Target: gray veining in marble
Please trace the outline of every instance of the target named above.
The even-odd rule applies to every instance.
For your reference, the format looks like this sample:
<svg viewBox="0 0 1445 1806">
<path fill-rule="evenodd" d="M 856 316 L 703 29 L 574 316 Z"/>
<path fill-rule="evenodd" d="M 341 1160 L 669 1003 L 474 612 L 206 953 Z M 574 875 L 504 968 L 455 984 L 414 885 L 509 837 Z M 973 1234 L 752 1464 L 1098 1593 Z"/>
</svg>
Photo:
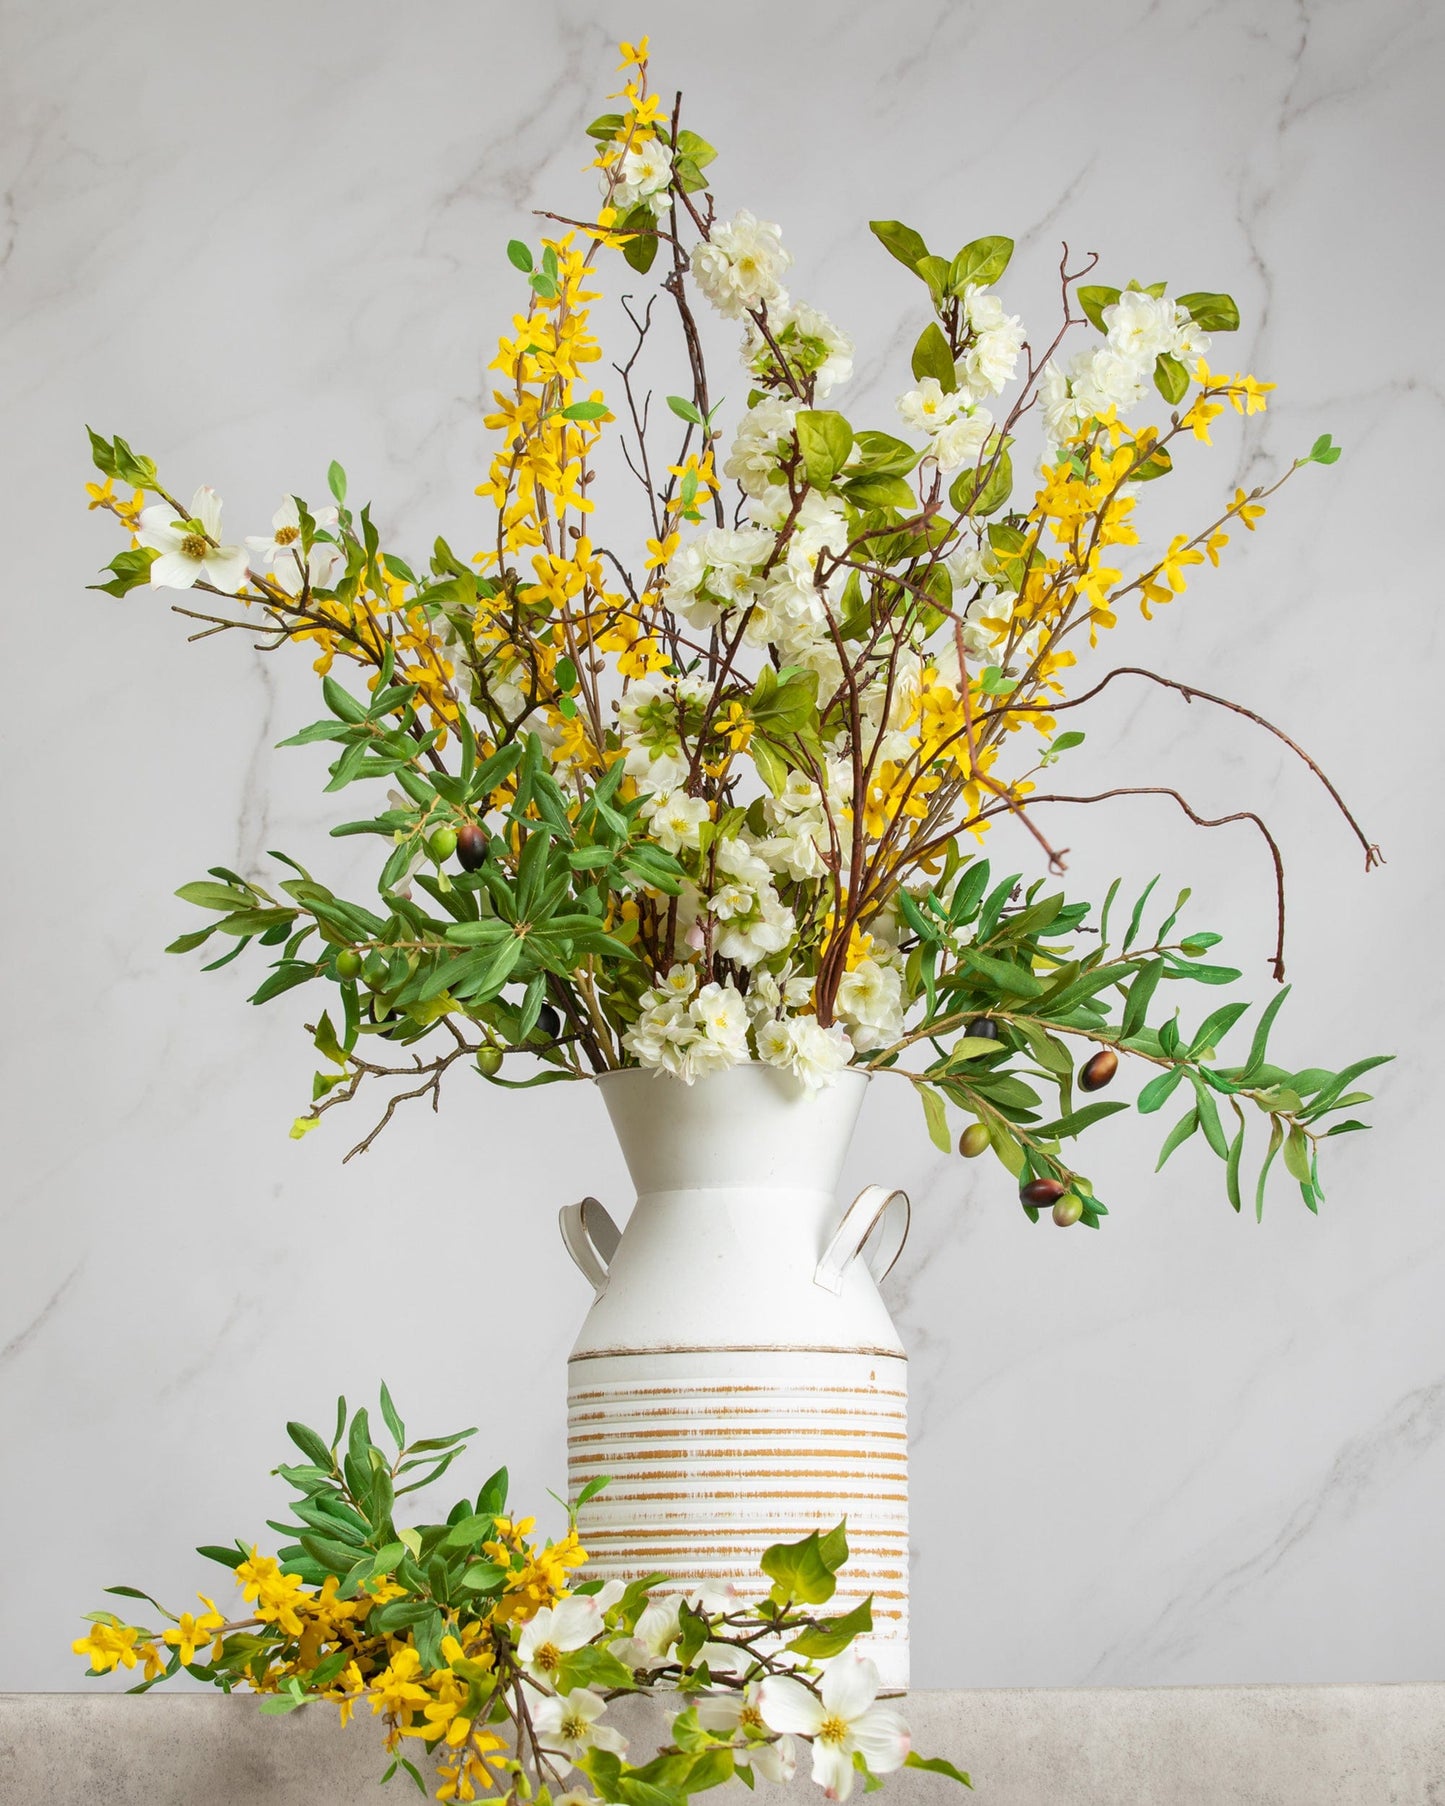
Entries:
<svg viewBox="0 0 1445 1806">
<path fill-rule="evenodd" d="M 1390 859 L 1372 878 L 1306 771 L 1245 723 L 1121 682 L 1089 709 L 1079 787 L 1164 772 L 1206 813 L 1256 806 L 1275 824 L 1290 868 L 1292 997 L 1280 1044 L 1299 1063 L 1397 1050 L 1367 1136 L 1341 1139 L 1318 1221 L 1281 1190 L 1261 1227 L 1228 1211 L 1215 1162 L 1192 1146 L 1155 1180 L 1153 1126 L 1105 1124 L 1089 1165 L 1115 1213 L 1102 1235 L 1029 1228 L 1004 1177 L 937 1157 L 908 1098 L 875 1086 L 847 1177 L 908 1188 L 916 1227 L 893 1288 L 915 1381 L 915 1677 L 924 1687 L 1425 1679 L 1442 1674 L 1445 1331 L 1438 1117 L 1440 978 L 1423 949 L 1438 936 L 1441 636 L 1431 550 L 1444 412 L 1438 372 L 1441 13 L 1403 0 L 967 4 L 619 5 L 267 0 L 203 11 L 168 0 L 9 0 L 0 29 L 0 351 L 11 553 L 6 562 L 4 1195 L 0 1274 L 0 1516 L 8 1557 L 0 1687 L 79 1687 L 70 1619 L 123 1579 L 182 1603 L 206 1575 L 191 1546 L 262 1529 L 287 1416 L 327 1420 L 338 1384 L 364 1398 L 384 1373 L 412 1418 L 440 1430 L 475 1421 L 530 1499 L 562 1475 L 563 1359 L 586 1298 L 556 1239 L 555 1206 L 586 1191 L 623 1203 L 623 1173 L 592 1092 L 456 1093 L 439 1119 L 414 1114 L 344 1170 L 341 1126 L 289 1143 L 312 1066 L 295 1007 L 246 1008 L 247 977 L 160 953 L 188 920 L 169 892 L 217 861 L 256 871 L 274 846 L 354 874 L 354 844 L 327 842 L 318 753 L 268 751 L 313 709 L 307 668 L 185 634 L 156 598 L 84 592 L 117 539 L 84 509 L 85 420 L 155 454 L 178 487 L 213 482 L 236 532 L 256 531 L 285 489 L 319 494 L 334 455 L 404 547 L 470 531 L 490 344 L 516 299 L 502 247 L 542 204 L 587 204 L 580 128 L 604 104 L 617 36 L 653 31 L 656 71 L 719 146 L 719 199 L 781 220 L 796 260 L 794 288 L 846 324 L 861 346 L 849 411 L 886 425 L 918 321 L 906 277 L 868 239 L 867 217 L 900 214 L 943 243 L 1003 230 L 1020 241 L 1005 298 L 1030 321 L 1050 319 L 1060 240 L 1102 253 L 1102 277 L 1232 289 L 1245 311 L 1237 362 L 1279 382 L 1274 408 L 1150 500 L 1162 534 L 1332 431 L 1347 456 L 1291 484 L 1261 529 L 1153 624 L 1123 624 L 1108 653 L 1240 697 L 1311 747 Z M 1051 817 L 1080 892 L 1163 873 L 1267 989 L 1268 869 L 1247 829 L 1193 830 L 1162 800 Z M 720 387 L 736 401 L 727 331 L 716 335 Z"/>
</svg>

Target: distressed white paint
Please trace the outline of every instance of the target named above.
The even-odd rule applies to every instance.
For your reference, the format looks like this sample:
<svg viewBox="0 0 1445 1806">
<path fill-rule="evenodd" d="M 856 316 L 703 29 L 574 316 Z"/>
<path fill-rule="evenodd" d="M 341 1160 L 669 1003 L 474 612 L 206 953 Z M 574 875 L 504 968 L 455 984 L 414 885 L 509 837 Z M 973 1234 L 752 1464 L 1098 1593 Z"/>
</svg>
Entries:
<svg viewBox="0 0 1445 1806">
<path fill-rule="evenodd" d="M 868 1078 L 852 1071 L 812 1099 L 792 1077 L 756 1063 L 712 1075 L 689 1087 L 642 1070 L 607 1075 L 598 1082 L 638 1196 L 616 1249 L 605 1218 L 591 1260 L 580 1242 L 601 1209 L 594 1200 L 564 1213 L 564 1236 L 598 1291 L 569 1359 L 569 1495 L 601 1476 L 610 1484 L 581 1511 L 580 1528 L 596 1576 L 629 1580 L 659 1570 L 687 1587 L 735 1585 L 756 1597 L 758 1560 L 765 1548 L 847 1519 L 850 1556 L 829 1615 L 873 1597 L 874 1632 L 862 1641 L 889 1689 L 908 1685 L 907 1360 L 863 1251 L 865 1242 L 887 1243 L 875 1257 L 881 1273 L 900 1247 L 907 1199 L 872 1187 L 845 1211 L 835 1192 Z"/>
</svg>

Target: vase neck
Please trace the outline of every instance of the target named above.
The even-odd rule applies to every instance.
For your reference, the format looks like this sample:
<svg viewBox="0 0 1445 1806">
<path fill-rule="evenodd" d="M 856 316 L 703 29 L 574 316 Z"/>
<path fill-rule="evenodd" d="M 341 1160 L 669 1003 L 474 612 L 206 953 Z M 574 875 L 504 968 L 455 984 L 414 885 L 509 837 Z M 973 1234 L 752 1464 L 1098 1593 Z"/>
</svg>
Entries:
<svg viewBox="0 0 1445 1806">
<path fill-rule="evenodd" d="M 601 1075 L 598 1084 L 638 1195 L 690 1190 L 806 1191 L 834 1196 L 869 1077 L 856 1069 L 841 1072 L 833 1083 L 810 1098 L 792 1076 L 758 1062 L 703 1076 L 690 1086 L 665 1074 L 635 1068 Z"/>
</svg>

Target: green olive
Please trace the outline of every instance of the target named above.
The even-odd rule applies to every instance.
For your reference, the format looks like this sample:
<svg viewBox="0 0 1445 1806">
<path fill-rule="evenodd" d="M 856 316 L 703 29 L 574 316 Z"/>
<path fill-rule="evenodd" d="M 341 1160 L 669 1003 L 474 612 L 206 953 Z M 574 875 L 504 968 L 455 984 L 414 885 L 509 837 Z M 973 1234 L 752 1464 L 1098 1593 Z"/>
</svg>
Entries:
<svg viewBox="0 0 1445 1806">
<path fill-rule="evenodd" d="M 1083 1212 L 1083 1201 L 1076 1193 L 1068 1193 L 1057 1200 L 1052 1209 L 1053 1222 L 1060 1227 L 1068 1227 L 1079 1221 Z"/>
<path fill-rule="evenodd" d="M 490 1078 L 498 1072 L 503 1062 L 503 1050 L 495 1045 L 489 1044 L 478 1048 L 475 1058 L 475 1063 L 478 1071 L 483 1077 Z"/>
<path fill-rule="evenodd" d="M 388 963 L 384 955 L 378 950 L 373 950 L 365 959 L 362 966 L 362 974 L 368 986 L 374 990 L 380 989 L 386 982 L 388 971 Z"/>
<path fill-rule="evenodd" d="M 344 948 L 337 954 L 335 963 L 338 976 L 345 980 L 354 980 L 362 970 L 362 957 L 354 948 Z"/>
<path fill-rule="evenodd" d="M 991 1145 L 991 1135 L 987 1126 L 980 1122 L 974 1122 L 964 1129 L 959 1140 L 959 1153 L 966 1158 L 975 1158 L 983 1154 Z"/>
<path fill-rule="evenodd" d="M 450 858 L 457 846 L 457 833 L 452 827 L 442 827 L 435 830 L 429 838 L 428 846 L 433 859 L 440 865 Z"/>
</svg>

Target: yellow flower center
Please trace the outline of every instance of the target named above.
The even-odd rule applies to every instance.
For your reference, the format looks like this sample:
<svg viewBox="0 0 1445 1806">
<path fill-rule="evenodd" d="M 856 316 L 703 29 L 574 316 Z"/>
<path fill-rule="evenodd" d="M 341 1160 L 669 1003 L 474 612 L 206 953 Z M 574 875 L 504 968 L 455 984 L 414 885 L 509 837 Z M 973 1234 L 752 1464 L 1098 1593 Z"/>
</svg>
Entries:
<svg viewBox="0 0 1445 1806">
<path fill-rule="evenodd" d="M 548 1673 L 556 1671 L 560 1664 L 561 1653 L 554 1644 L 548 1642 L 540 1646 L 535 1655 L 534 1659 L 536 1667 Z"/>
<path fill-rule="evenodd" d="M 204 558 L 209 548 L 208 542 L 202 535 L 191 533 L 184 536 L 180 548 L 184 556 L 196 560 L 200 560 Z"/>
<path fill-rule="evenodd" d="M 766 1728 L 761 1714 L 756 1706 L 751 1704 L 743 1706 L 738 1717 L 740 1725 L 761 1730 Z"/>
<path fill-rule="evenodd" d="M 560 1731 L 561 1736 L 570 1741 L 584 1741 L 587 1733 L 587 1721 L 579 1714 L 568 1714 L 561 1720 Z"/>
<path fill-rule="evenodd" d="M 275 544 L 279 546 L 289 546 L 300 538 L 300 528 L 295 526 L 285 526 L 276 530 L 274 537 Z"/>
<path fill-rule="evenodd" d="M 846 1739 L 848 1732 L 848 1723 L 836 1715 L 829 1715 L 823 1722 L 816 1734 L 817 1738 L 825 1743 L 842 1744 Z"/>
</svg>

